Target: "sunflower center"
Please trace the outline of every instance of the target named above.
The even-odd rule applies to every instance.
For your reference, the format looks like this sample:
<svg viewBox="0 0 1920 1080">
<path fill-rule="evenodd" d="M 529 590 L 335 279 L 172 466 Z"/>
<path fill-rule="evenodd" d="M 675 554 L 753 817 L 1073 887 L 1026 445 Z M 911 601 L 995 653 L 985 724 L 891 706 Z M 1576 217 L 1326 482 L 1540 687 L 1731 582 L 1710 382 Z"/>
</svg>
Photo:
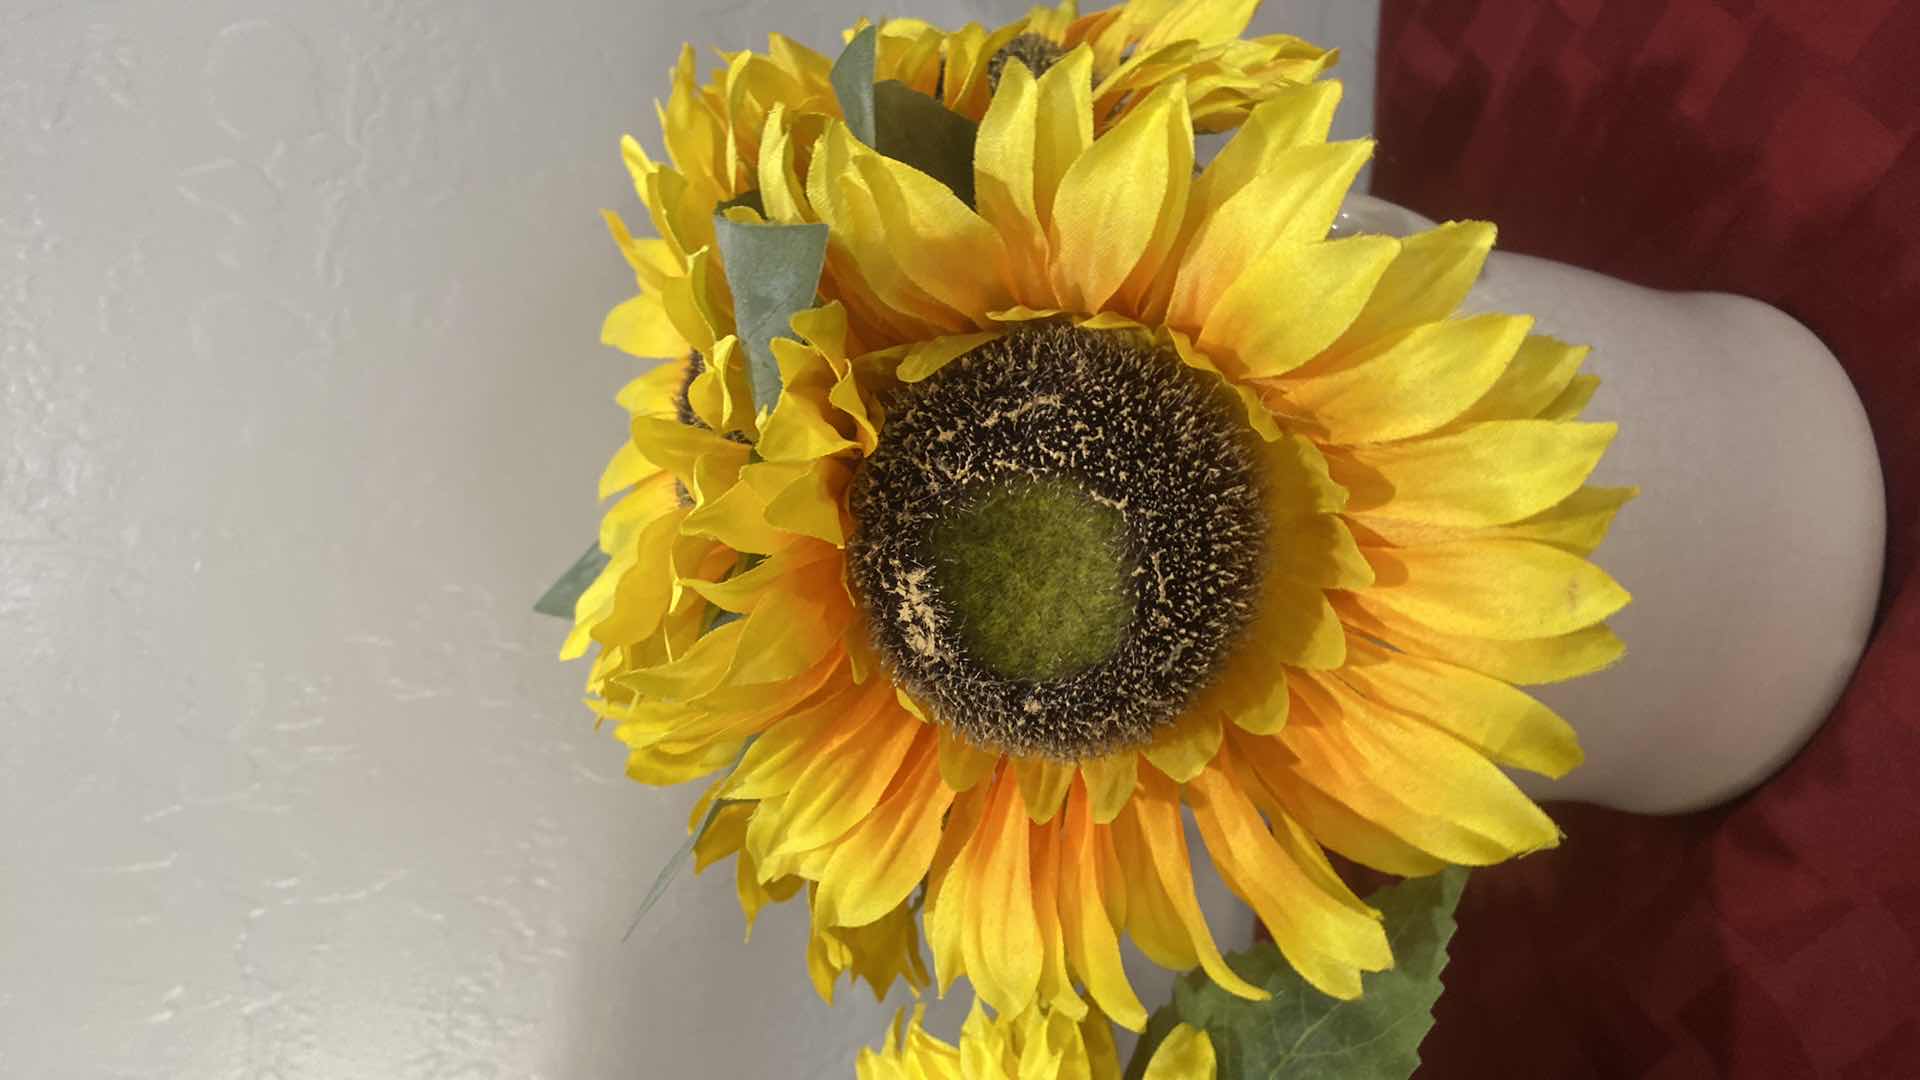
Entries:
<svg viewBox="0 0 1920 1080">
<path fill-rule="evenodd" d="M 990 90 L 997 90 L 1005 65 L 1011 61 L 1017 61 L 1025 65 L 1033 77 L 1037 79 L 1067 55 L 1068 49 L 1038 33 L 1023 33 L 1011 39 L 989 59 L 987 71 Z"/>
<path fill-rule="evenodd" d="M 1134 613 L 1124 519 L 1119 509 L 1097 503 L 1079 488 L 1058 478 L 1021 481 L 987 493 L 978 502 L 958 512 L 931 533 L 928 544 L 936 588 L 952 609 L 956 633 L 965 650 L 993 674 L 1015 680 L 1054 680 L 1082 671 L 1118 652 Z"/>
<path fill-rule="evenodd" d="M 1077 760 L 1148 743 L 1213 675 L 1251 616 L 1268 547 L 1255 440 L 1219 378 L 1185 367 L 1175 355 L 1130 333 L 1042 323 L 1025 327 L 976 349 L 890 399 L 880 445 L 863 466 L 848 500 L 856 523 L 848 548 L 850 581 L 866 612 L 874 641 L 900 681 L 945 723 L 978 746 L 1018 755 Z"/>
</svg>

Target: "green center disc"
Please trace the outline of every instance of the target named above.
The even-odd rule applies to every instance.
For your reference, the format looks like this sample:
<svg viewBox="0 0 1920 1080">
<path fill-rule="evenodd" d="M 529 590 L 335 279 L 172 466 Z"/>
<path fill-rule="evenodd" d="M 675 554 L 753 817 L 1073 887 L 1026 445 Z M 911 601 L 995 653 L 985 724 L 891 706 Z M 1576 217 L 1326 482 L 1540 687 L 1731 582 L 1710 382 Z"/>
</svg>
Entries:
<svg viewBox="0 0 1920 1080">
<path fill-rule="evenodd" d="M 1073 675 L 1117 653 L 1136 611 L 1131 586 L 1134 568 L 1126 553 L 1124 518 L 1118 509 L 1097 503 L 1067 480 L 1023 480 L 988 495 L 934 529 L 929 539 L 939 595 L 953 614 L 960 641 L 977 662 L 1005 678 L 1044 682 Z"/>
</svg>

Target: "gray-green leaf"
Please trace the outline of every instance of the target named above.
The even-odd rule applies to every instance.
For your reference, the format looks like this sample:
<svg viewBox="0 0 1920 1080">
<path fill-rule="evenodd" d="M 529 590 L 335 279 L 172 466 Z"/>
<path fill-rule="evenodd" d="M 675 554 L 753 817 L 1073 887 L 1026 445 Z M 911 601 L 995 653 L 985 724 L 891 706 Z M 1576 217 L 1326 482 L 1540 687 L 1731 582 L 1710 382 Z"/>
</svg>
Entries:
<svg viewBox="0 0 1920 1080">
<path fill-rule="evenodd" d="M 642 900 L 622 938 L 628 940 L 646 916 L 666 893 L 671 885 L 693 860 L 694 851 L 698 843 L 713 825 L 723 808 L 737 801 L 716 798 L 701 823 L 658 871 L 655 880 Z M 734 761 L 727 769 L 729 775 L 740 766 L 757 735 L 746 739 Z"/>
<path fill-rule="evenodd" d="M 829 231 L 825 224 L 784 224 L 740 223 L 718 214 L 715 219 L 716 236 L 735 306 L 735 319 L 740 339 L 748 350 L 750 383 L 756 411 L 771 410 L 777 402 L 782 384 L 778 366 L 770 347 L 772 339 L 790 333 L 791 315 L 813 306 L 824 263 Z"/>
<path fill-rule="evenodd" d="M 538 613 L 568 618 L 572 618 L 578 597 L 587 589 L 609 562 L 608 556 L 602 552 L 596 541 L 536 602 L 533 610 Z"/>
<path fill-rule="evenodd" d="M 902 162 L 942 182 L 970 207 L 975 203 L 973 167 L 977 129 L 974 122 L 950 110 L 940 102 L 897 81 L 888 80 L 874 87 L 876 138 L 875 148 L 886 156 Z"/>
<path fill-rule="evenodd" d="M 1456 867 L 1433 877 L 1406 880 L 1368 898 L 1382 913 L 1395 960 L 1393 970 L 1363 975 L 1363 996 L 1349 1003 L 1330 998 L 1307 985 L 1270 941 L 1228 958 L 1236 973 L 1274 994 L 1268 1002 L 1249 1002 L 1230 995 L 1201 972 L 1192 972 L 1176 983 L 1173 1000 L 1154 1014 L 1126 1073 L 1130 1080 L 1142 1076 L 1152 1052 L 1178 1022 L 1206 1029 L 1218 1055 L 1220 1080 L 1334 1078 L 1338 1080 L 1407 1080 L 1419 1065 L 1418 1048 L 1433 1024 L 1431 1009 L 1441 992 L 1447 945 L 1455 930 L 1454 913 L 1468 874 Z"/>
<path fill-rule="evenodd" d="M 944 106 L 941 102 L 892 79 L 876 84 L 876 27 L 868 26 L 847 45 L 833 67 L 829 77 L 849 129 L 858 140 L 882 154 L 938 179 L 969 206 L 974 206 L 973 160 L 978 125 Z"/>
<path fill-rule="evenodd" d="M 875 95 L 877 28 L 870 24 L 851 40 L 836 60 L 830 72 L 830 81 L 846 121 L 853 135 L 865 145 L 876 147 Z"/>
</svg>

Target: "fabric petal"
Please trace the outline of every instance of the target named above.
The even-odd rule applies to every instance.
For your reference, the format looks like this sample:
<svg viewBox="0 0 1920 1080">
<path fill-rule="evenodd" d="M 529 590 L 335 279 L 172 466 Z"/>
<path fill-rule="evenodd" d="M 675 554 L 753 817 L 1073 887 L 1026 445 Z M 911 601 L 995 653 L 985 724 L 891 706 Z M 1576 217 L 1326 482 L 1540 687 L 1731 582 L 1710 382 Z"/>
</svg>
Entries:
<svg viewBox="0 0 1920 1080">
<path fill-rule="evenodd" d="M 1192 128 L 1185 109 L 1184 87 L 1169 87 L 1155 93 L 1146 103 L 1080 155 L 1062 177 L 1050 223 L 1051 273 L 1055 293 L 1066 306 L 1085 313 L 1101 310 L 1139 266 L 1152 273 L 1157 240 L 1162 254 L 1171 238 L 1165 234 L 1181 220 L 1192 163 Z"/>
<path fill-rule="evenodd" d="M 1245 981 L 1227 965 L 1207 926 L 1194 891 L 1190 860 L 1178 803 L 1178 790 L 1173 782 L 1151 769 L 1142 772 L 1140 789 L 1128 809 L 1135 818 L 1142 843 L 1170 909 L 1204 969 L 1215 982 L 1230 993 L 1249 1000 L 1260 1001 L 1271 997 L 1267 992 Z"/>
<path fill-rule="evenodd" d="M 1363 307 L 1398 250 L 1400 241 L 1380 236 L 1357 236 L 1323 243 L 1276 244 L 1256 258 L 1238 278 L 1220 292 L 1199 329 L 1197 344 L 1210 355 L 1224 362 L 1231 371 L 1250 378 L 1281 375 L 1309 361 L 1345 331 Z"/>
<path fill-rule="evenodd" d="M 1052 819 L 1058 811 L 1076 772 L 1075 766 L 1041 758 L 1018 759 L 1012 762 L 1027 811 L 1035 824 L 1044 824 Z"/>
<path fill-rule="evenodd" d="M 1363 548 L 1376 574 L 1376 584 L 1364 593 L 1366 601 L 1443 634 L 1513 641 L 1566 635 L 1604 620 L 1628 604 L 1630 594 L 1599 568 L 1578 556 L 1547 545 L 1519 540 L 1466 540 L 1413 548 Z"/>
<path fill-rule="evenodd" d="M 1156 1049 L 1143 1074 L 1143 1080 L 1211 1080 L 1216 1074 L 1217 1065 L 1215 1052 L 1208 1034 L 1203 1030 L 1182 1023 L 1176 1025 Z"/>
<path fill-rule="evenodd" d="M 1333 477 L 1350 493 L 1348 510 L 1433 524 L 1479 527 L 1508 524 L 1552 506 L 1577 491 L 1596 466 L 1618 430 L 1615 424 L 1557 423 L 1529 420 L 1480 423 L 1457 432 L 1386 445 L 1348 447 L 1328 455 Z"/>
<path fill-rule="evenodd" d="M 1583 757 L 1574 729 L 1545 705 L 1506 683 L 1439 661 L 1388 651 L 1357 636 L 1349 642 L 1349 661 L 1336 677 L 1372 700 L 1457 737 L 1499 763 L 1559 778 L 1581 762 Z"/>
<path fill-rule="evenodd" d="M 1493 420 L 1536 418 L 1564 392 L 1591 350 L 1586 346 L 1571 345 L 1546 335 L 1532 335 L 1526 338 L 1500 379 L 1457 420 L 1461 423 L 1481 422 Z"/>
<path fill-rule="evenodd" d="M 1015 297 L 1023 304 L 1044 305 L 1054 298 L 1046 279 L 1047 241 L 1035 197 L 1035 149 L 1039 95 L 1036 81 L 1023 63 L 1010 63 L 1003 70 L 999 86 L 982 120 L 976 140 L 974 162 L 976 199 L 979 213 L 998 230 L 1008 255 L 1008 275 Z"/>
<path fill-rule="evenodd" d="M 1403 840 L 1377 823 L 1298 779 L 1292 770 L 1297 761 L 1279 739 L 1230 736 L 1234 764 L 1255 803 L 1272 816 L 1283 814 L 1299 822 L 1317 842 L 1362 865 L 1394 875 L 1423 876 L 1438 872 L 1449 865 Z"/>
<path fill-rule="evenodd" d="M 1037 95 L 1033 175 L 1035 207 L 1042 227 L 1052 225 L 1057 193 L 1068 171 L 1094 142 L 1092 107 L 1092 75 L 1094 60 L 1091 50 L 1079 46 L 1051 66 L 1036 82 Z"/>
<path fill-rule="evenodd" d="M 1096 827 L 1091 798 L 1084 783 L 1076 784 L 1069 796 L 1064 823 L 1061 869 L 1060 920 L 1070 962 L 1096 1004 L 1115 1021 L 1135 1032 L 1143 1029 L 1147 1015 L 1123 969 L 1118 937 L 1103 901 L 1096 845 L 1106 845 L 1105 830 Z"/>
<path fill-rule="evenodd" d="M 1182 255 L 1168 309 L 1168 320 L 1177 326 L 1201 325 L 1216 299 L 1266 250 L 1276 244 L 1305 244 L 1323 240 L 1350 185 L 1373 151 L 1371 141 L 1300 146 L 1275 155 L 1267 169 L 1249 179 L 1201 218 Z M 1219 198 L 1218 184 L 1208 194 Z"/>
<path fill-rule="evenodd" d="M 820 894 L 813 899 L 820 920 L 841 926 L 863 926 L 904 902 L 925 877 L 941 838 L 941 826 L 955 793 L 942 782 L 936 750 L 939 737 L 931 726 L 923 726 L 912 753 L 900 770 L 898 783 L 864 820 L 839 842 L 820 877 Z"/>
<path fill-rule="evenodd" d="M 1342 357 L 1336 365 L 1313 364 L 1274 384 L 1288 415 L 1306 418 L 1329 441 L 1337 443 L 1387 442 L 1427 434 L 1454 420 L 1485 396 L 1514 359 L 1534 321 L 1528 316 L 1484 315 L 1429 324 Z"/>
<path fill-rule="evenodd" d="M 1205 843 L 1224 879 L 1255 910 L 1290 963 L 1312 986 L 1333 997 L 1349 1000 L 1360 996 L 1362 970 L 1382 970 L 1392 964 L 1392 955 L 1379 919 L 1362 905 L 1346 902 L 1352 894 L 1334 878 L 1335 895 L 1322 890 L 1326 882 L 1314 880 L 1266 827 L 1254 807 L 1226 772 L 1210 767 L 1188 784 L 1187 794 Z"/>
<path fill-rule="evenodd" d="M 1328 351 L 1341 353 L 1418 326 L 1448 318 L 1459 308 L 1479 275 L 1496 236 L 1491 223 L 1451 222 L 1404 239 L 1392 263 L 1381 276 L 1367 303 Z"/>
<path fill-rule="evenodd" d="M 1109 823 L 1118 815 L 1136 787 L 1138 755 L 1136 751 L 1125 750 L 1105 757 L 1087 759 L 1080 762 L 1079 771 L 1085 783 L 1093 821 L 1103 825 Z"/>
<path fill-rule="evenodd" d="M 1175 782 L 1184 782 L 1196 775 L 1211 761 L 1221 745 L 1223 730 L 1219 713 L 1190 707 L 1176 717 L 1173 723 L 1163 726 L 1152 742 L 1139 753 Z"/>
<path fill-rule="evenodd" d="M 1281 738 L 1299 759 L 1294 775 L 1436 858 L 1460 865 L 1488 865 L 1559 843 L 1558 827 L 1498 769 L 1473 749 L 1447 735 L 1378 707 L 1333 680 L 1315 676 L 1298 682 L 1295 690 L 1313 721 L 1292 723 Z"/>
<path fill-rule="evenodd" d="M 1003 774 L 994 787 L 988 807 L 955 872 L 968 875 L 964 924 L 961 935 L 967 973 L 979 996 L 1001 1012 L 1019 1012 L 1033 1000 L 1039 982 L 1041 939 L 1035 915 L 1030 873 L 1028 816 L 1020 796 L 1018 784 L 1010 774 Z"/>
<path fill-rule="evenodd" d="M 1625 653 L 1625 645 L 1604 622 L 1565 634 L 1530 639 L 1502 640 L 1440 632 L 1375 601 L 1370 593 L 1335 593 L 1335 607 L 1346 624 L 1376 637 L 1403 651 L 1442 660 L 1519 686 L 1540 685 L 1564 681 L 1600 671 L 1618 661 Z"/>
</svg>

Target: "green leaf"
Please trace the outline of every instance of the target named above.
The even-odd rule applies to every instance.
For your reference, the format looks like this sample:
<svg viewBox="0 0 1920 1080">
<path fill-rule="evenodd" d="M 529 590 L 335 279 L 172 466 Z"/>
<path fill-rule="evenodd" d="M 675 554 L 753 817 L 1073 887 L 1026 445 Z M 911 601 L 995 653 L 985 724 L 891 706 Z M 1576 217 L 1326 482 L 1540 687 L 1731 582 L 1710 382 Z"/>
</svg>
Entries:
<svg viewBox="0 0 1920 1080">
<path fill-rule="evenodd" d="M 875 96 L 877 28 L 871 24 L 851 40 L 836 60 L 830 72 L 830 82 L 850 130 L 863 144 L 877 148 L 876 137 Z"/>
<path fill-rule="evenodd" d="M 567 618 L 573 617 L 576 600 L 587 589 L 609 562 L 608 556 L 602 552 L 596 542 L 536 601 L 533 610 L 538 613 Z"/>
<path fill-rule="evenodd" d="M 974 205 L 973 161 L 978 125 L 944 106 L 940 101 L 893 80 L 876 83 L 876 29 L 870 25 L 850 42 L 832 67 L 830 80 L 851 133 L 865 145 L 941 181 L 970 207 Z"/>
<path fill-rule="evenodd" d="M 978 125 L 949 109 L 940 102 L 897 81 L 888 80 L 874 87 L 876 135 L 875 149 L 886 156 L 904 163 L 944 183 L 971 208 L 975 203 L 973 162 Z"/>
<path fill-rule="evenodd" d="M 824 263 L 829 229 L 824 224 L 774 224 L 737 222 L 716 214 L 716 236 L 735 306 L 735 318 L 739 335 L 748 352 L 751 389 L 756 410 L 770 410 L 776 405 L 782 385 L 778 366 L 769 346 L 774 337 L 789 334 L 792 314 L 813 306 Z"/>
<path fill-rule="evenodd" d="M 723 808 L 740 800 L 715 799 L 701 823 L 658 871 L 655 880 L 642 900 L 622 938 L 623 942 L 629 939 L 644 919 L 664 896 L 672 884 L 693 860 L 694 851 L 698 843 L 712 826 Z M 756 736 L 751 736 L 746 739 L 734 761 L 728 768 L 729 775 L 739 767 Z"/>
<path fill-rule="evenodd" d="M 1141 1078 L 1153 1051 L 1178 1022 L 1207 1030 L 1219 1058 L 1218 1080 L 1258 1077 L 1264 1080 L 1407 1080 L 1419 1065 L 1418 1047 L 1433 1024 L 1431 1009 L 1441 992 L 1447 945 L 1455 930 L 1453 914 L 1467 878 L 1466 871 L 1455 868 L 1431 877 L 1408 880 L 1375 893 L 1368 901 L 1382 912 L 1396 964 L 1392 970 L 1363 975 L 1363 996 L 1348 1003 L 1326 996 L 1305 983 L 1270 941 L 1227 959 L 1237 974 L 1274 994 L 1268 1002 L 1248 1002 L 1226 993 L 1202 972 L 1192 972 L 1176 983 L 1172 1001 L 1154 1014 L 1128 1067 L 1128 1080 Z"/>
</svg>

